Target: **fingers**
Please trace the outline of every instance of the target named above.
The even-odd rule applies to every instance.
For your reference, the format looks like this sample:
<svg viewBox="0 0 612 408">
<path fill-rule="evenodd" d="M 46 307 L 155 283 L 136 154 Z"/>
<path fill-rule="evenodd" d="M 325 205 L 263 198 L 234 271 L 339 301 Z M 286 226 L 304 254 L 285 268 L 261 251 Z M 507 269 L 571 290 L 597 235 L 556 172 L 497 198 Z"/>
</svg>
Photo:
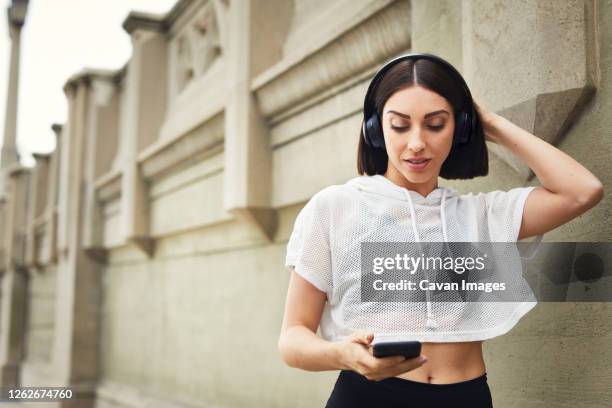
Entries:
<svg viewBox="0 0 612 408">
<path fill-rule="evenodd" d="M 376 381 L 395 376 L 411 371 L 421 366 L 427 362 L 427 358 L 422 355 L 414 358 L 406 359 L 402 356 L 398 356 L 379 358 L 376 365 L 371 365 L 364 374 L 368 379 Z M 382 360 L 386 360 L 383 363 Z"/>
<path fill-rule="evenodd" d="M 361 332 L 356 332 L 352 334 L 351 333 L 350 339 L 351 341 L 362 344 L 367 345 L 371 345 L 369 344 L 373 341 L 374 335 L 375 334 L 368 332 L 363 332 L 359 331 Z"/>
<path fill-rule="evenodd" d="M 378 360 L 378 368 L 383 369 L 389 369 L 400 372 L 404 372 L 412 370 L 417 368 L 424 364 L 427 360 L 426 356 L 420 356 L 416 357 L 407 359 L 402 356 L 396 356 L 376 359 Z M 381 362 L 381 360 L 385 360 L 387 359 L 394 359 L 387 361 Z"/>
<path fill-rule="evenodd" d="M 362 363 L 367 369 L 376 371 L 377 370 L 383 369 L 397 365 L 407 360 L 404 356 L 396 356 L 382 357 L 378 358 L 372 355 L 367 355 L 363 357 Z"/>
<path fill-rule="evenodd" d="M 386 374 L 388 376 L 396 376 L 404 373 L 418 368 L 427 362 L 427 358 L 424 356 L 420 356 L 418 357 L 412 358 L 394 366 L 390 367 Z"/>
<path fill-rule="evenodd" d="M 400 364 L 406 361 L 406 358 L 403 356 L 390 356 L 388 357 L 384 357 L 378 358 L 374 357 L 374 364 L 376 364 L 379 368 L 383 369 L 392 367 Z"/>
<path fill-rule="evenodd" d="M 350 343 L 360 344 L 363 347 L 350 347 L 351 351 L 351 355 L 352 365 L 355 370 L 369 379 L 377 381 L 413 370 L 424 364 L 427 360 L 425 356 L 421 356 L 407 359 L 403 356 L 395 356 L 376 358 L 373 354 L 373 345 L 374 333 L 362 331 L 358 331 L 351 334 L 348 339 Z"/>
<path fill-rule="evenodd" d="M 400 370 L 404 370 L 400 372 L 403 372 L 410 371 L 417 368 L 421 366 L 427 362 L 427 360 L 426 356 L 422 355 L 417 357 L 408 359 L 404 362 L 401 363 L 397 365 L 397 369 Z"/>
</svg>

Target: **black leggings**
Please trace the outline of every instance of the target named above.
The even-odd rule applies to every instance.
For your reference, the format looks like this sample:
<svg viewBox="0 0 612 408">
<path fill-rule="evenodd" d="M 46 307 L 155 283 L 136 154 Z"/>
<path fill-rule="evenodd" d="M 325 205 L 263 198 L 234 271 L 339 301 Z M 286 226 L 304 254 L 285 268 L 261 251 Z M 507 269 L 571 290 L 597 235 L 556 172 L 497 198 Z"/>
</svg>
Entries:
<svg viewBox="0 0 612 408">
<path fill-rule="evenodd" d="M 409 408 L 413 407 L 424 408 L 450 407 L 455 408 L 467 407 L 474 408 L 492 408 L 492 400 L 486 373 L 479 377 L 465 381 L 447 384 L 436 384 L 419 382 L 396 377 L 391 377 L 378 381 L 370 380 L 356 372 L 348 370 L 342 370 L 339 375 L 325 408 Z"/>
</svg>

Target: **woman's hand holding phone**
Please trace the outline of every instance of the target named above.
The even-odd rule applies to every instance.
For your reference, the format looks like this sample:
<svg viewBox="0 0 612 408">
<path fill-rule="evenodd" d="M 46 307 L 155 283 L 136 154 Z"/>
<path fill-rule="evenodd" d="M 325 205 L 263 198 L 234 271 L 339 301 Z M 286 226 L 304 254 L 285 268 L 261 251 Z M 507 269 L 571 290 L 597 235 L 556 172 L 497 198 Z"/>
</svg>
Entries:
<svg viewBox="0 0 612 408">
<path fill-rule="evenodd" d="M 373 355 L 372 342 L 374 337 L 373 333 L 355 332 L 349 336 L 346 340 L 342 341 L 340 346 L 341 358 L 347 368 L 356 372 L 364 376 L 370 380 L 379 381 L 389 377 L 393 377 L 417 368 L 424 364 L 427 360 L 425 356 L 419 356 L 407 359 L 403 356 L 393 356 L 377 358 Z"/>
</svg>

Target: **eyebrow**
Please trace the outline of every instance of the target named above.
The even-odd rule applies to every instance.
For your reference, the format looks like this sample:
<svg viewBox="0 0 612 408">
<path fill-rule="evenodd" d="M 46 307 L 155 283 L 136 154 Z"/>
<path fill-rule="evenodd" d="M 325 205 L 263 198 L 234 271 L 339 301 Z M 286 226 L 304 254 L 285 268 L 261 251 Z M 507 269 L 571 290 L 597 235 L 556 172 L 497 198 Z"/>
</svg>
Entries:
<svg viewBox="0 0 612 408">
<path fill-rule="evenodd" d="M 425 118 L 441 113 L 444 113 L 449 114 L 449 112 L 443 109 L 428 113 L 425 116 Z M 405 118 L 410 119 L 410 115 L 404 114 L 396 111 L 390 110 L 386 112 L 389 113 L 393 113 L 400 116 Z"/>
</svg>

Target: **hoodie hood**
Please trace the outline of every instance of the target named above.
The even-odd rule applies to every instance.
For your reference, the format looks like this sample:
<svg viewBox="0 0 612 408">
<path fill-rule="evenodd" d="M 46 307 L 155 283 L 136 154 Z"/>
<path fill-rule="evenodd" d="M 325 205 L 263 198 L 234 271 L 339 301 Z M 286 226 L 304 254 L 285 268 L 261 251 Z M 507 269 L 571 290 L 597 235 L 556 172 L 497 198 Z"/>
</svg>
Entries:
<svg viewBox="0 0 612 408">
<path fill-rule="evenodd" d="M 416 219 L 415 204 L 434 206 L 440 206 L 441 229 L 443 237 L 446 244 L 447 250 L 451 253 L 448 247 L 448 240 L 447 225 L 445 213 L 446 201 L 447 199 L 458 195 L 457 190 L 449 187 L 438 187 L 431 191 L 426 197 L 417 192 L 400 186 L 396 184 L 382 175 L 377 175 L 369 176 L 365 175 L 356 177 L 348 181 L 347 185 L 351 186 L 361 191 L 380 195 L 388 198 L 406 201 L 410 211 L 411 217 L 411 224 L 414 236 L 417 243 L 421 242 Z M 426 327 L 434 329 L 438 327 L 430 298 L 429 291 L 426 291 L 427 303 L 427 318 Z"/>
<path fill-rule="evenodd" d="M 440 207 L 441 227 L 444 241 L 448 242 L 447 226 L 445 213 L 446 201 L 449 198 L 458 195 L 457 190 L 447 187 L 438 187 L 430 192 L 426 197 L 417 192 L 400 186 L 396 184 L 382 175 L 366 176 L 356 177 L 348 181 L 347 185 L 351 186 L 365 192 L 382 195 L 388 198 L 407 201 L 411 215 L 412 227 L 416 241 L 420 243 L 420 234 L 418 233 L 417 218 L 415 210 L 415 204 Z"/>
<path fill-rule="evenodd" d="M 418 192 L 399 186 L 384 176 L 379 174 L 371 176 L 365 175 L 352 178 L 346 184 L 364 192 L 378 194 L 390 198 L 406 201 L 410 198 L 414 203 L 436 205 L 440 205 L 443 194 L 446 199 L 458 195 L 457 189 L 447 187 L 439 187 L 431 191 L 427 196 L 423 196 Z"/>
</svg>

